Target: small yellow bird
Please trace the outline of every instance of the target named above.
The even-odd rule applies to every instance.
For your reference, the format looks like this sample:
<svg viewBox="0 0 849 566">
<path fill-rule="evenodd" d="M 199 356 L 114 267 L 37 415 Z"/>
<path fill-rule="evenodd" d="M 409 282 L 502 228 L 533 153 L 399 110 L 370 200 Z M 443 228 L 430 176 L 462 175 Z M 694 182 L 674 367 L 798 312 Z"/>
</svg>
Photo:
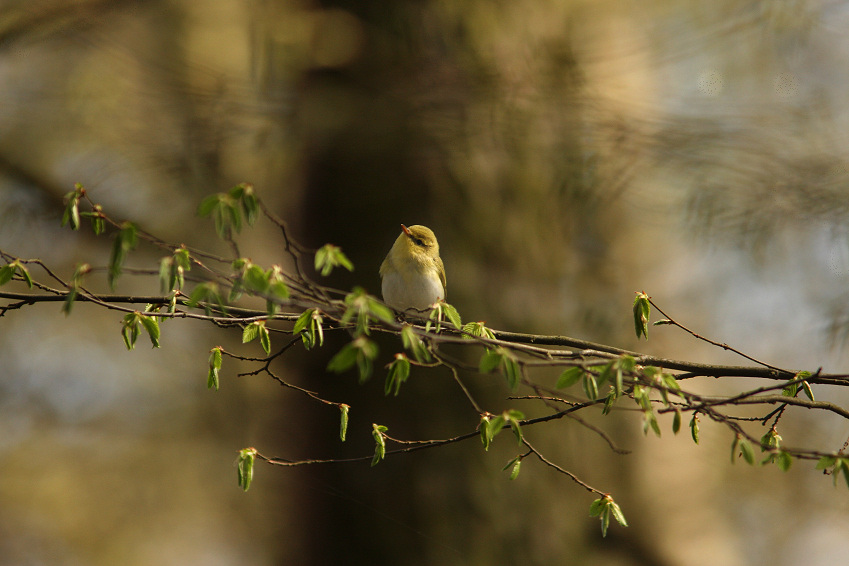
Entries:
<svg viewBox="0 0 849 566">
<path fill-rule="evenodd" d="M 380 268 L 380 275 L 382 279 L 382 294 L 385 303 L 398 310 L 424 310 L 429 308 L 432 304 L 444 299 L 446 294 L 446 280 L 443 262 L 439 254 L 439 246 L 433 231 L 424 226 L 416 225 L 408 227 L 402 224 L 402 232 L 395 241 Z"/>
</svg>

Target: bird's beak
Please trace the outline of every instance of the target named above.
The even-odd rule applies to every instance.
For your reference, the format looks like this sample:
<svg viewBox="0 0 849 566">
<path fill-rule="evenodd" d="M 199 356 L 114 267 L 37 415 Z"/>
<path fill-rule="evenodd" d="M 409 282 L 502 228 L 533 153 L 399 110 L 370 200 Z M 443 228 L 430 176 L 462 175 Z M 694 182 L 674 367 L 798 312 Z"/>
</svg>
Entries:
<svg viewBox="0 0 849 566">
<path fill-rule="evenodd" d="M 402 224 L 401 225 L 402 230 L 407 236 L 411 236 L 412 235 L 409 229 L 409 228 Z"/>
</svg>

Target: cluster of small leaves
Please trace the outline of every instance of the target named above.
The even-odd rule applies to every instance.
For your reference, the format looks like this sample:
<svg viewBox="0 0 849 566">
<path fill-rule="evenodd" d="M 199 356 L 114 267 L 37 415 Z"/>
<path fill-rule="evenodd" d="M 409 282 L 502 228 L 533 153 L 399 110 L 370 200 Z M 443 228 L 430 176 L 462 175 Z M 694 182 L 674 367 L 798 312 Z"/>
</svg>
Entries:
<svg viewBox="0 0 849 566">
<path fill-rule="evenodd" d="M 187 304 L 190 308 L 203 308 L 207 316 L 212 316 L 213 306 L 222 313 L 226 313 L 226 302 L 223 297 L 218 283 L 211 281 L 206 281 L 195 286 L 190 295 Z"/>
<path fill-rule="evenodd" d="M 410 360 L 404 353 L 396 353 L 392 362 L 387 365 L 388 372 L 385 383 L 384 391 L 387 396 L 391 392 L 397 397 L 401 386 L 408 378 L 410 373 Z"/>
<path fill-rule="evenodd" d="M 673 375 L 653 366 L 649 366 L 642 369 L 641 375 L 643 380 L 649 383 L 652 387 L 648 388 L 638 384 L 634 385 L 632 394 L 634 399 L 644 412 L 644 435 L 651 428 L 659 438 L 661 433 L 649 394 L 652 389 L 659 392 L 664 406 L 669 407 L 670 403 L 668 396 L 669 392 L 676 393 L 680 391 L 680 386 Z M 680 415 L 677 422 L 673 420 L 673 432 L 677 432 L 680 427 Z"/>
<path fill-rule="evenodd" d="M 430 332 L 432 328 L 438 333 L 441 331 L 443 322 L 449 321 L 457 330 L 461 330 L 463 326 L 461 318 L 457 310 L 451 305 L 443 301 L 438 301 L 432 305 L 425 327 L 425 331 Z"/>
<path fill-rule="evenodd" d="M 211 216 L 214 222 L 216 232 L 221 239 L 230 239 L 233 232 L 241 232 L 243 212 L 248 225 L 253 225 L 259 214 L 259 205 L 252 186 L 247 183 L 240 183 L 225 193 L 219 193 L 211 195 L 203 200 L 198 207 L 198 214 L 204 217 Z"/>
<path fill-rule="evenodd" d="M 770 463 L 775 463 L 783 471 L 787 471 L 791 467 L 793 459 L 791 455 L 785 451 L 781 449 L 782 438 L 777 432 L 774 426 L 769 431 L 762 436 L 760 440 L 762 452 L 767 452 L 766 456 L 759 464 L 764 465 Z"/>
<path fill-rule="evenodd" d="M 385 458 L 386 448 L 385 442 L 387 427 L 382 425 L 374 424 L 372 434 L 375 441 L 375 449 L 373 458 L 370 466 L 374 466 Z"/>
<path fill-rule="evenodd" d="M 807 371 L 800 371 L 793 376 L 793 377 L 782 390 L 782 396 L 796 397 L 800 387 L 801 387 L 805 394 L 811 401 L 815 400 L 813 392 L 809 384 L 806 380 L 813 375 Z"/>
<path fill-rule="evenodd" d="M 323 320 L 320 310 L 313 308 L 305 310 L 298 318 L 292 330 L 293 335 L 300 335 L 305 348 L 308 350 L 312 348 L 317 344 L 322 347 L 324 336 L 322 324 Z"/>
<path fill-rule="evenodd" d="M 79 207 L 80 201 L 86 194 L 84 187 L 79 183 L 75 183 L 74 190 L 64 195 L 65 207 L 61 222 L 62 226 L 69 225 L 72 230 L 79 230 L 81 223 L 81 217 L 86 217 L 90 218 L 93 232 L 98 235 L 102 234 L 105 230 L 105 217 L 103 213 L 102 208 L 99 204 L 92 204 L 92 212 L 80 212 Z"/>
<path fill-rule="evenodd" d="M 604 363 L 591 365 L 587 367 L 579 366 L 570 367 L 563 371 L 556 383 L 556 388 L 561 389 L 571 387 L 580 381 L 584 392 L 588 399 L 595 400 L 599 398 L 599 389 L 610 380 L 611 388 L 606 400 L 604 414 L 608 413 L 614 401 L 624 392 L 624 376 L 633 372 L 636 366 L 634 358 L 628 355 L 623 355 L 615 359 Z"/>
<path fill-rule="evenodd" d="M 254 448 L 246 448 L 239 451 L 239 455 L 237 464 L 238 478 L 238 484 L 244 491 L 248 490 L 252 482 L 255 459 L 258 451 Z"/>
<path fill-rule="evenodd" d="M 290 297 L 290 291 L 285 282 L 282 268 L 278 265 L 274 265 L 267 270 L 245 258 L 239 258 L 232 263 L 233 267 L 237 274 L 230 292 L 229 301 L 235 301 L 243 292 L 266 297 L 266 309 L 269 314 L 277 313 L 277 307 L 280 302 Z"/>
<path fill-rule="evenodd" d="M 62 310 L 66 316 L 71 314 L 73 306 L 82 284 L 84 278 L 91 270 L 91 266 L 85 262 L 81 264 L 78 264 L 72 277 L 69 287 L 68 293 L 63 303 Z"/>
<path fill-rule="evenodd" d="M 354 271 L 354 264 L 349 260 L 339 247 L 331 244 L 326 244 L 318 249 L 315 255 L 314 261 L 315 269 L 323 276 L 328 276 L 334 268 L 342 266 L 349 271 Z"/>
<path fill-rule="evenodd" d="M 416 333 L 412 326 L 408 324 L 404 324 L 401 331 L 401 336 L 403 347 L 412 354 L 415 360 L 420 363 L 426 363 L 430 362 L 432 358 L 427 346 L 421 338 Z"/>
<path fill-rule="evenodd" d="M 209 366 L 207 385 L 208 389 L 213 389 L 217 391 L 219 388 L 219 376 L 222 363 L 222 348 L 218 346 L 211 349 L 208 362 Z"/>
<path fill-rule="evenodd" d="M 125 345 L 128 350 L 133 350 L 141 329 L 143 327 L 148 334 L 153 347 L 158 348 L 159 346 L 160 330 L 158 320 L 154 317 L 135 311 L 124 316 L 122 323 L 122 335 Z"/>
<path fill-rule="evenodd" d="M 189 251 L 183 245 L 176 249 L 172 255 L 163 257 L 160 261 L 160 269 L 159 273 L 160 283 L 160 288 L 163 293 L 167 293 L 176 290 L 180 290 L 184 285 L 184 274 L 191 269 L 191 260 Z"/>
<path fill-rule="evenodd" d="M 391 309 L 374 297 L 370 295 L 361 287 L 356 287 L 345 297 L 344 302 L 346 309 L 340 321 L 344 325 L 354 320 L 354 330 L 356 335 L 370 335 L 370 324 L 380 322 L 394 322 L 394 315 Z"/>
<path fill-rule="evenodd" d="M 492 372 L 498 369 L 505 377 L 509 386 L 513 391 L 517 390 L 522 378 L 522 367 L 517 356 L 511 350 L 500 346 L 495 348 L 488 348 L 483 355 L 479 364 L 479 371 L 484 374 Z"/>
<path fill-rule="evenodd" d="M 371 375 L 373 368 L 373 363 L 378 354 L 378 347 L 375 343 L 364 336 L 358 336 L 349 343 L 342 347 L 342 349 L 331 358 L 327 367 L 328 370 L 336 373 L 342 373 L 356 366 L 359 376 L 360 383 L 365 382 Z"/>
<path fill-rule="evenodd" d="M 643 292 L 638 292 L 636 295 L 633 306 L 633 314 L 636 334 L 638 339 L 642 336 L 648 340 L 647 332 L 650 315 L 650 309 L 649 296 Z"/>
<path fill-rule="evenodd" d="M 506 471 L 508 468 L 511 469 L 510 480 L 515 480 L 518 476 L 520 472 L 522 460 L 523 460 L 526 454 L 521 454 L 508 461 L 502 469 L 502 471 Z"/>
<path fill-rule="evenodd" d="M 520 445 L 523 440 L 523 435 L 521 429 L 521 422 L 525 417 L 522 412 L 514 409 L 510 409 L 503 412 L 499 415 L 486 414 L 482 416 L 479 426 L 480 436 L 485 449 L 488 451 L 495 436 L 499 434 L 508 424 Z"/>
<path fill-rule="evenodd" d="M 258 321 L 253 321 L 244 327 L 242 337 L 242 342 L 246 343 L 250 342 L 259 337 L 261 346 L 267 355 L 270 353 L 270 338 L 268 329 L 267 329 L 265 320 L 260 320 Z"/>
<path fill-rule="evenodd" d="M 731 449 L 731 463 L 734 464 L 738 458 L 742 457 L 749 465 L 754 465 L 755 461 L 755 452 L 750 442 L 739 433 L 734 436 Z"/>
<path fill-rule="evenodd" d="M 610 495 L 604 495 L 603 497 L 593 501 L 590 507 L 590 516 L 600 518 L 602 535 L 606 536 L 610 521 L 611 515 L 623 528 L 628 526 L 627 522 L 619 506 L 614 501 Z"/>
<path fill-rule="evenodd" d="M 394 315 L 388 307 L 373 297 L 367 294 L 364 289 L 357 287 L 345 297 L 344 303 L 347 309 L 339 321 L 344 325 L 354 321 L 354 340 L 346 345 L 328 362 L 327 370 L 338 373 L 342 373 L 356 366 L 358 370 L 360 383 L 366 381 L 371 375 L 373 368 L 373 363 L 378 354 L 378 345 L 368 338 L 371 324 L 382 321 L 390 323 L 394 321 Z"/>
<path fill-rule="evenodd" d="M 839 476 L 842 474 L 847 485 L 849 488 L 849 457 L 843 456 L 823 456 L 817 463 L 816 469 L 824 471 L 831 474 L 836 485 Z"/>
<path fill-rule="evenodd" d="M 463 325 L 462 329 L 464 338 L 470 340 L 474 337 L 483 337 L 492 340 L 496 339 L 495 335 L 492 330 L 485 326 L 485 322 L 481 321 L 477 322 L 470 322 Z"/>
<path fill-rule="evenodd" d="M 0 268 L 0 286 L 4 285 L 12 280 L 17 273 L 21 278 L 27 285 L 29 289 L 33 287 L 33 281 L 29 272 L 24 263 L 20 259 L 15 259 Z"/>
</svg>

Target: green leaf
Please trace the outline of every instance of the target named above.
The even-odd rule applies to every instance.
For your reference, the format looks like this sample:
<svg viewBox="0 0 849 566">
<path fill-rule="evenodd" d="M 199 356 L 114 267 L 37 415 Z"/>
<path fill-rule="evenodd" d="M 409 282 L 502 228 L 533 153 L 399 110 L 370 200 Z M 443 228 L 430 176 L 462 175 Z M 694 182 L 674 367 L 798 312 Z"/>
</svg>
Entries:
<svg viewBox="0 0 849 566">
<path fill-rule="evenodd" d="M 124 222 L 115 236 L 109 262 L 107 278 L 110 288 L 114 289 L 116 280 L 122 272 L 122 267 L 128 253 L 137 246 L 137 229 L 131 222 Z"/>
<path fill-rule="evenodd" d="M 148 334 L 153 347 L 156 348 L 160 347 L 159 341 L 160 335 L 160 329 L 158 319 L 147 315 L 140 315 L 139 319 Z"/>
<path fill-rule="evenodd" d="M 785 472 L 789 470 L 791 466 L 793 461 L 793 457 L 788 453 L 784 451 L 779 451 L 775 459 L 776 462 L 779 468 L 780 469 Z"/>
<path fill-rule="evenodd" d="M 267 355 L 270 354 L 270 337 L 269 332 L 266 326 L 263 323 L 259 328 L 259 334 L 261 346 Z"/>
<path fill-rule="evenodd" d="M 231 197 L 241 202 L 243 212 L 249 225 L 253 225 L 258 217 L 259 213 L 259 203 L 253 189 L 253 185 L 249 183 L 241 183 L 230 190 Z"/>
<path fill-rule="evenodd" d="M 83 193 L 81 185 L 77 184 L 74 191 L 67 193 L 64 198 L 66 205 L 61 222 L 61 226 L 65 226 L 67 224 L 74 230 L 78 230 L 80 226 L 80 221 L 79 202 Z"/>
<path fill-rule="evenodd" d="M 448 303 L 442 303 L 442 308 L 445 315 L 448 320 L 459 330 L 463 328 L 461 317 L 455 307 L 454 307 Z"/>
<path fill-rule="evenodd" d="M 222 363 L 222 350 L 220 346 L 211 349 L 208 361 L 209 370 L 208 373 L 208 380 L 207 384 L 209 390 L 214 388 L 217 392 L 219 388 L 219 376 Z"/>
<path fill-rule="evenodd" d="M 25 282 L 30 290 L 33 286 L 33 281 L 28 270 L 25 265 L 21 264 L 19 267 L 19 270 Z"/>
<path fill-rule="evenodd" d="M 609 414 L 618 398 L 616 394 L 615 390 L 611 389 L 605 400 L 602 411 L 602 414 L 605 415 Z"/>
<path fill-rule="evenodd" d="M 323 346 L 323 338 L 322 317 L 320 313 L 317 309 L 307 309 L 300 315 L 295 324 L 292 331 L 293 334 L 301 334 L 302 340 L 306 349 L 309 350 L 317 343 Z"/>
<path fill-rule="evenodd" d="M 385 433 L 388 429 L 386 426 L 373 424 L 373 437 L 376 443 L 374 456 L 371 465 L 374 466 L 385 458 L 386 447 L 385 444 Z"/>
<path fill-rule="evenodd" d="M 490 419 L 489 415 L 483 415 L 479 424 L 478 427 L 480 435 L 485 451 L 488 451 L 491 443 L 492 437 L 489 427 Z"/>
<path fill-rule="evenodd" d="M 586 372 L 581 366 L 574 366 L 563 371 L 556 383 L 556 388 L 561 389 L 568 388 L 579 382 Z"/>
<path fill-rule="evenodd" d="M 839 460 L 843 473 L 844 479 L 846 482 L 848 488 L 849 486 L 849 458 L 840 458 Z M 835 473 L 836 475 L 837 471 L 836 469 Z M 836 483 L 836 476 L 835 481 Z"/>
<path fill-rule="evenodd" d="M 260 330 L 260 326 L 265 322 L 258 321 L 254 321 L 249 324 L 243 329 L 242 340 L 243 343 L 247 343 L 252 341 L 258 337 Z"/>
<path fill-rule="evenodd" d="M 410 370 L 410 363 L 408 358 L 402 353 L 397 353 L 394 360 L 387 366 L 389 370 L 387 376 L 385 384 L 385 396 L 392 392 L 396 396 L 398 395 L 401 385 L 406 381 L 409 376 Z"/>
<path fill-rule="evenodd" d="M 160 268 L 159 275 L 161 292 L 165 293 L 174 290 L 178 290 L 182 288 L 184 284 L 184 274 L 191 269 L 191 262 L 189 253 L 186 248 L 181 246 L 175 250 L 171 256 L 163 257 L 160 261 Z"/>
<path fill-rule="evenodd" d="M 814 395 L 812 391 L 811 387 L 807 381 L 803 381 L 802 383 L 803 391 L 810 401 L 815 401 Z"/>
<path fill-rule="evenodd" d="M 673 433 L 677 435 L 679 432 L 681 427 L 682 415 L 680 410 L 676 408 L 674 412 L 673 418 L 672 429 Z"/>
<path fill-rule="evenodd" d="M 755 459 L 755 454 L 752 446 L 750 442 L 745 438 L 741 438 L 739 445 L 740 450 L 743 457 L 746 462 L 751 465 L 754 465 Z"/>
<path fill-rule="evenodd" d="M 11 281 L 15 271 L 13 264 L 6 264 L 0 268 L 0 286 L 4 285 L 10 281 Z"/>
<path fill-rule="evenodd" d="M 495 349 L 487 349 L 481 358 L 479 365 L 479 369 L 480 373 L 484 374 L 492 372 L 501 364 L 501 360 L 503 356 L 503 351 L 500 347 Z"/>
<path fill-rule="evenodd" d="M 70 315 L 72 309 L 80 288 L 82 286 L 85 275 L 91 271 L 90 265 L 86 263 L 78 264 L 72 277 L 70 286 L 64 302 L 63 301 L 62 311 L 66 316 Z"/>
<path fill-rule="evenodd" d="M 611 500 L 608 506 L 610 507 L 611 513 L 613 517 L 620 525 L 624 527 L 628 527 L 628 524 L 622 512 L 620 507 L 615 502 Z"/>
<path fill-rule="evenodd" d="M 501 347 L 491 349 L 487 349 L 480 361 L 479 366 L 480 373 L 489 373 L 493 371 L 497 368 L 504 374 L 511 389 L 515 391 L 517 389 L 522 377 L 522 372 L 520 364 L 517 358 L 508 350 Z"/>
<path fill-rule="evenodd" d="M 16 272 L 19 272 L 22 278 L 26 283 L 29 289 L 33 287 L 33 281 L 29 272 L 24 263 L 20 259 L 16 259 L 0 268 L 0 287 L 12 280 Z"/>
<path fill-rule="evenodd" d="M 378 352 L 378 348 L 376 344 L 362 335 L 345 346 L 328 362 L 327 370 L 339 373 L 346 371 L 356 365 L 358 369 L 360 383 L 362 383 L 370 377 L 373 365 L 373 361 L 377 356 Z"/>
<path fill-rule="evenodd" d="M 233 231 L 238 232 L 241 230 L 241 222 L 242 222 L 239 204 L 238 192 L 231 190 L 230 194 L 220 193 L 214 194 L 207 197 L 200 203 L 197 211 L 198 215 L 203 217 L 210 216 L 213 218 L 216 232 L 221 239 L 229 239 Z"/>
<path fill-rule="evenodd" d="M 502 358 L 502 368 L 507 381 L 508 385 L 512 391 L 516 391 L 521 381 L 522 374 L 520 365 L 517 358 L 509 352 Z"/>
<path fill-rule="evenodd" d="M 133 312 L 124 316 L 122 322 L 122 335 L 125 345 L 129 351 L 130 350 L 134 349 L 134 346 L 140 332 L 139 325 L 141 314 L 138 312 Z"/>
<path fill-rule="evenodd" d="M 649 429 L 653 430 L 657 437 L 661 437 L 661 431 L 655 414 L 652 410 L 644 411 L 644 422 L 643 431 L 645 436 Z"/>
<path fill-rule="evenodd" d="M 346 404 L 339 405 L 341 415 L 340 426 L 340 438 L 343 443 L 346 439 L 347 430 L 349 419 L 349 414 L 350 406 Z"/>
<path fill-rule="evenodd" d="M 777 432 L 775 428 L 771 428 L 770 430 L 761 437 L 760 442 L 762 451 L 779 448 L 781 444 L 782 438 Z"/>
<path fill-rule="evenodd" d="M 66 296 L 61 310 L 66 316 L 70 315 L 75 301 L 78 294 L 78 288 L 75 286 L 70 288 Z"/>
<path fill-rule="evenodd" d="M 644 292 L 639 292 L 636 297 L 633 306 L 633 313 L 636 333 L 638 340 L 642 335 L 648 340 L 647 332 L 650 315 L 650 307 L 649 298 Z"/>
<path fill-rule="evenodd" d="M 105 232 L 105 217 L 102 211 L 102 206 L 94 203 L 92 212 L 81 213 L 81 216 L 89 217 L 93 233 L 99 236 Z"/>
<path fill-rule="evenodd" d="M 197 214 L 202 217 L 211 215 L 210 214 L 218 207 L 221 200 L 224 195 L 221 192 L 216 194 L 210 195 L 202 200 L 198 207 Z"/>
<path fill-rule="evenodd" d="M 425 344 L 415 332 L 412 326 L 408 324 L 403 324 L 401 332 L 401 337 L 404 348 L 412 353 L 417 362 L 422 363 L 427 363 L 432 360 L 430 352 Z"/>
<path fill-rule="evenodd" d="M 837 457 L 827 456 L 822 456 L 818 461 L 816 468 L 818 470 L 824 470 L 829 468 L 835 465 L 837 461 Z"/>
<path fill-rule="evenodd" d="M 193 309 L 202 305 L 208 317 L 212 315 L 212 305 L 216 305 L 222 313 L 226 313 L 226 307 L 218 286 L 215 282 L 206 282 L 198 285 L 192 290 L 187 305 Z"/>
<path fill-rule="evenodd" d="M 601 387 L 603 385 L 614 376 L 615 371 L 614 370 L 618 368 L 618 360 L 613 360 L 600 366 L 592 366 L 596 369 L 601 368 L 596 377 L 596 381 L 597 387 Z"/>
<path fill-rule="evenodd" d="M 367 294 L 363 288 L 359 287 L 355 287 L 345 298 L 346 310 L 340 321 L 343 324 L 347 324 L 353 319 L 355 319 L 355 335 L 369 334 L 370 330 L 369 325 L 373 322 L 394 322 L 394 315 L 391 310 L 375 298 Z"/>
<path fill-rule="evenodd" d="M 520 470 L 522 460 L 522 456 L 517 456 L 508 462 L 502 469 L 502 471 L 506 471 L 508 468 L 512 467 L 510 476 L 510 480 L 514 480 L 518 477 Z"/>
<path fill-rule="evenodd" d="M 244 491 L 248 490 L 252 481 L 255 459 L 257 452 L 254 448 L 247 448 L 240 450 L 238 462 L 238 484 Z"/>
<path fill-rule="evenodd" d="M 590 373 L 584 373 L 582 377 L 582 386 L 585 394 L 589 399 L 593 401 L 598 398 L 598 384 L 596 380 L 595 376 Z"/>
<path fill-rule="evenodd" d="M 520 411 L 511 409 L 505 412 L 504 415 L 505 420 L 510 426 L 519 444 L 522 444 L 523 438 L 520 421 L 525 418 L 524 414 Z"/>
<path fill-rule="evenodd" d="M 593 501 L 590 507 L 590 516 L 595 517 L 600 517 L 602 536 L 605 537 L 609 526 L 611 514 L 619 524 L 625 527 L 629 526 L 620 508 L 608 494 L 601 498 Z"/>
<path fill-rule="evenodd" d="M 606 501 L 602 498 L 594 500 L 591 504 L 589 512 L 591 517 L 598 517 L 606 506 Z"/>
<path fill-rule="evenodd" d="M 811 401 L 815 401 L 812 389 L 806 379 L 812 377 L 811 372 L 805 371 L 800 371 L 791 378 L 783 389 L 781 394 L 784 396 L 794 397 L 798 394 L 798 390 L 801 385 L 805 394 Z"/>
<path fill-rule="evenodd" d="M 353 271 L 354 267 L 352 263 L 342 251 L 340 247 L 330 244 L 325 244 L 315 253 L 315 269 L 323 276 L 329 275 L 335 267 L 343 267 L 349 271 Z"/>
<path fill-rule="evenodd" d="M 697 413 L 694 413 L 689 424 L 691 431 L 691 436 L 694 442 L 697 444 L 699 443 L 699 428 L 698 417 Z"/>
<path fill-rule="evenodd" d="M 295 323 L 292 330 L 292 334 L 298 334 L 306 329 L 310 321 L 311 321 L 312 315 L 317 309 L 310 308 L 305 310 L 298 318 Z"/>
<path fill-rule="evenodd" d="M 504 414 L 502 414 L 490 419 L 487 423 L 487 433 L 490 443 L 504 428 L 506 421 Z"/>
<path fill-rule="evenodd" d="M 331 359 L 328 364 L 327 370 L 337 373 L 342 373 L 352 368 L 356 362 L 357 358 L 357 350 L 352 343 L 348 343 L 336 354 Z"/>
</svg>

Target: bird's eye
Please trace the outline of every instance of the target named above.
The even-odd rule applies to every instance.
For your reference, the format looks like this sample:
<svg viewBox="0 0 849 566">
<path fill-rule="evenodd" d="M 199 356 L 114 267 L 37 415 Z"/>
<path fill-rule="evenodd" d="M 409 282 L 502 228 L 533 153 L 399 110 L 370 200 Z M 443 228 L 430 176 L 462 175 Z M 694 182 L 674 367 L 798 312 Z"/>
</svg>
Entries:
<svg viewBox="0 0 849 566">
<path fill-rule="evenodd" d="M 425 245 L 422 239 L 416 238 L 414 238 L 414 240 L 415 244 L 421 247 L 425 247 Z"/>
</svg>

